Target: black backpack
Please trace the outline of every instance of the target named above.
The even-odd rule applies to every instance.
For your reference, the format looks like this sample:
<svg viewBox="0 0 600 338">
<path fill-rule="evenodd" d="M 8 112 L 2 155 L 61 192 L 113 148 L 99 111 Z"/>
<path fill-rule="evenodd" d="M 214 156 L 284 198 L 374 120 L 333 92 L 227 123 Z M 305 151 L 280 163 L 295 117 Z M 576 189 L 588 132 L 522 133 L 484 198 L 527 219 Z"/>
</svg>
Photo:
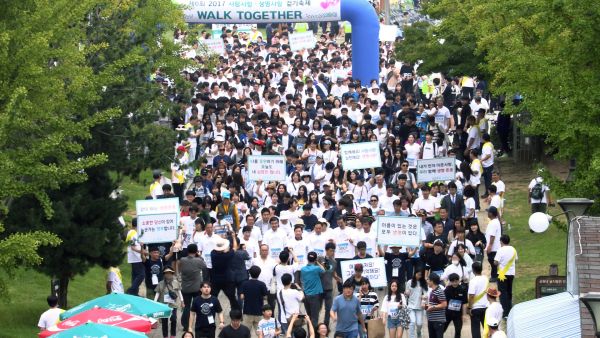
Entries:
<svg viewBox="0 0 600 338">
<path fill-rule="evenodd" d="M 544 195 L 544 188 L 541 182 L 537 179 L 536 178 L 536 183 L 533 187 L 531 191 L 531 198 L 536 200 L 540 200 L 543 199 Z"/>
</svg>

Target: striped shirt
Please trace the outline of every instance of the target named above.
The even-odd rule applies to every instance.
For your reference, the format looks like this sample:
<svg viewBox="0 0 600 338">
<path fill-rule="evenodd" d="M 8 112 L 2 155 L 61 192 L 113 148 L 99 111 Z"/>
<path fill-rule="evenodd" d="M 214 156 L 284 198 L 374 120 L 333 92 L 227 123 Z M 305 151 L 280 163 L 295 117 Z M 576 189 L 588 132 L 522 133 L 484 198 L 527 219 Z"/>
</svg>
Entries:
<svg viewBox="0 0 600 338">
<path fill-rule="evenodd" d="M 438 305 L 446 301 L 446 297 L 442 288 L 438 286 L 438 287 L 432 290 L 429 295 L 429 299 L 428 304 L 430 307 Z M 446 322 L 445 309 L 438 309 L 427 312 L 427 317 L 428 321 L 435 322 Z"/>
<path fill-rule="evenodd" d="M 366 294 L 360 293 L 355 294 L 360 303 L 360 307 L 362 315 L 365 320 L 371 319 L 371 314 L 374 308 L 379 307 L 378 296 L 374 291 L 370 291 Z"/>
</svg>

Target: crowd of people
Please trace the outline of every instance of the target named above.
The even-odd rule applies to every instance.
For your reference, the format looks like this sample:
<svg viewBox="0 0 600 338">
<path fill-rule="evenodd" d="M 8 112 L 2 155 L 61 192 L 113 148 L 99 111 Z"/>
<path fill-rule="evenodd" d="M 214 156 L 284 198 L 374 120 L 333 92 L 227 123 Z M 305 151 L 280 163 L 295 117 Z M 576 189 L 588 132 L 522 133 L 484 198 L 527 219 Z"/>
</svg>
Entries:
<svg viewBox="0 0 600 338">
<path fill-rule="evenodd" d="M 451 324 L 460 338 L 464 318 L 470 317 L 471 337 L 505 337 L 498 324 L 510 313 L 517 253 L 505 231 L 503 213 L 504 184 L 493 162 L 500 152 L 509 150 L 507 136 L 499 135 L 503 150 L 496 151 L 491 141 L 488 115 L 491 111 L 484 82 L 468 76 L 456 78 L 418 74 L 418 67 L 396 60 L 392 43 L 380 44 L 380 76 L 366 84 L 352 78 L 350 30 L 343 27 L 330 33 L 325 25 L 314 49 L 291 51 L 288 37 L 295 27 L 287 25 L 272 26 L 264 39 L 256 27 L 244 34 L 224 28 L 223 34 L 227 53 L 221 56 L 215 70 L 202 67 L 207 58 L 191 49 L 183 55 L 197 62 L 197 67 L 182 74 L 193 84 L 193 97 L 189 101 L 176 94 L 170 96 L 182 109 L 171 125 L 180 134 L 174 147 L 175 157 L 169 171 L 155 170 L 147 199 L 180 198 L 181 221 L 178 239 L 171 243 L 141 243 L 135 218 L 127 235 L 127 260 L 132 266 L 132 283 L 126 291 L 118 268 L 110 269 L 106 292 L 126 292 L 137 296 L 143 283 L 148 297 L 171 305 L 174 315 L 161 321 L 163 337 L 175 336 L 181 323 L 185 337 L 249 337 L 252 332 L 259 337 L 366 337 L 376 325 L 371 323 L 381 318 L 391 338 L 420 337 L 425 324 L 430 337 L 441 337 Z M 420 246 L 378 245 L 376 226 L 379 215 L 420 218 Z M 378 141 L 382 167 L 344 170 L 339 156 L 341 145 Z M 247 159 L 252 155 L 284 155 L 287 179 L 280 181 L 249 180 Z M 415 174 L 418 160 L 444 157 L 456 158 L 456 177 L 450 181 L 420 182 Z M 360 261 L 353 266 L 353 274 L 344 280 L 341 265 L 342 261 L 384 257 L 388 290 L 374 289 Z M 231 325 L 225 325 L 224 307 L 218 297 L 222 290 L 229 304 Z M 158 71 L 152 77 L 171 94 L 170 81 Z M 185 33 L 178 32 L 177 39 L 185 41 Z M 179 324 L 176 308 L 182 309 Z M 536 203 L 548 202 L 544 195 Z M 482 271 L 489 264 L 489 276 Z"/>
</svg>

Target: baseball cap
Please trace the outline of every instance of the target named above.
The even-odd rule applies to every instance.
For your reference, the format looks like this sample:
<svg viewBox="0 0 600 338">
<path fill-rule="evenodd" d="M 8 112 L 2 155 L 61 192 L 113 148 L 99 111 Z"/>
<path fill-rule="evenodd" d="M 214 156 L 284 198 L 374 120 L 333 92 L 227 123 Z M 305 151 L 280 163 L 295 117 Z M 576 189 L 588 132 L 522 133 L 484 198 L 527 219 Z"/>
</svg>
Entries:
<svg viewBox="0 0 600 338">
<path fill-rule="evenodd" d="M 231 195 L 229 191 L 224 191 L 223 193 L 222 191 L 221 197 L 225 199 L 230 199 Z"/>
</svg>

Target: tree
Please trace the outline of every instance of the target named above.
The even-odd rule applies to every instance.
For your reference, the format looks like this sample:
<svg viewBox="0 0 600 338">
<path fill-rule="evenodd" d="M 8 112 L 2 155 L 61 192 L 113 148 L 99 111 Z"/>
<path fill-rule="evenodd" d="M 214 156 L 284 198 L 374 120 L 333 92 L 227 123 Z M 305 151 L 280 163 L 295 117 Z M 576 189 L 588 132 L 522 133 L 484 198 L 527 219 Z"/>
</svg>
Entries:
<svg viewBox="0 0 600 338">
<path fill-rule="evenodd" d="M 170 90 L 151 77 L 157 73 L 174 81 L 178 91 L 185 92 L 186 87 L 178 73 L 188 63 L 179 57 L 179 47 L 163 37 L 166 30 L 176 27 L 182 20 L 181 11 L 170 0 L 92 1 L 85 0 L 74 3 L 64 0 L 49 2 L 27 0 L 8 4 L 8 10 L 0 15 L 0 24 L 10 28 L 0 41 L 5 58 L 0 61 L 0 69 L 9 81 L 0 83 L 0 101 L 2 112 L 0 140 L 9 145 L 6 152 L 0 152 L 2 173 L 0 179 L 9 188 L 1 193 L 8 206 L 7 235 L 35 229 L 55 232 L 64 240 L 59 247 L 40 251 L 45 259 L 37 269 L 60 280 L 60 304 L 66 308 L 69 279 L 88 271 L 92 265 L 108 266 L 119 264 L 123 259 L 122 228 L 116 221 L 126 207 L 122 200 L 110 200 L 108 196 L 117 184 L 108 173 L 134 174 L 150 165 L 164 166 L 171 161 L 174 133 L 156 121 L 180 110 L 178 102 L 168 95 Z"/>
<path fill-rule="evenodd" d="M 600 140 L 600 132 L 597 127 L 600 116 L 600 96 L 596 94 L 600 88 L 598 77 L 600 70 L 600 61 L 594 48 L 600 38 L 600 32 L 597 28 L 600 23 L 600 3 L 590 0 L 571 2 L 567 1 L 521 0 L 492 0 L 483 2 L 472 0 L 437 0 L 429 2 L 426 11 L 440 22 L 434 33 L 455 36 L 460 43 L 468 42 L 469 48 L 474 48 L 474 55 L 483 57 L 479 68 L 488 75 L 491 90 L 495 93 L 511 96 L 518 92 L 524 99 L 518 107 L 507 106 L 507 112 L 518 114 L 518 110 L 531 112 L 531 123 L 523 127 L 528 134 L 542 136 L 548 148 L 558 159 L 576 159 L 577 166 L 571 182 L 564 182 L 552 177 L 553 189 L 566 196 L 586 197 L 600 201 Z M 595 212 L 600 212 L 600 202 L 594 205 Z M 409 44 L 402 49 L 411 49 Z"/>
<path fill-rule="evenodd" d="M 44 260 L 36 269 L 60 281 L 59 293 L 59 302 L 63 308 L 67 306 L 68 282 L 78 274 L 85 274 L 92 266 L 97 265 L 107 268 L 120 264 L 123 257 L 123 226 L 117 221 L 127 206 L 122 198 L 112 199 L 108 197 L 115 187 L 114 183 L 101 166 L 87 170 L 89 179 L 85 182 L 72 184 L 61 189 L 53 191 L 49 194 L 53 201 L 53 207 L 54 213 L 52 219 L 47 219 L 37 200 L 28 196 L 16 200 L 6 220 L 8 230 L 27 228 L 52 232 L 62 239 L 62 243 L 56 247 L 44 247 L 39 250 Z M 22 210 L 28 210 L 24 216 Z"/>
</svg>

